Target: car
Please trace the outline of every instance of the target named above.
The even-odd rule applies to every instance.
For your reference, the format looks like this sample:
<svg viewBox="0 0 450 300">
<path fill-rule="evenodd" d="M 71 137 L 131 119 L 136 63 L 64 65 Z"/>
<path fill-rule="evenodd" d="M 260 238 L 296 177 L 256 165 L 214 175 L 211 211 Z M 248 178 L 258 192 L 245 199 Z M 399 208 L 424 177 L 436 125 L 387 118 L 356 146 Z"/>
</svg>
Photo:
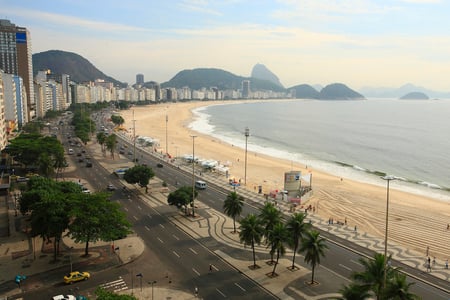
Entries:
<svg viewBox="0 0 450 300">
<path fill-rule="evenodd" d="M 121 150 L 120 149 L 119 154 L 125 154 L 125 151 L 123 150 Z"/>
<path fill-rule="evenodd" d="M 77 154 L 78 157 L 82 156 L 82 154 L 83 153 L 79 152 Z"/>
<path fill-rule="evenodd" d="M 107 190 L 109 191 L 113 191 L 117 189 L 114 185 L 110 184 L 107 186 Z"/>
<path fill-rule="evenodd" d="M 73 295 L 57 295 L 52 297 L 53 300 L 77 300 L 77 298 Z"/>
<path fill-rule="evenodd" d="M 75 272 L 71 272 L 65 276 L 64 277 L 64 282 L 67 284 L 71 284 L 74 282 L 82 281 L 84 280 L 88 280 L 90 277 L 90 273 L 86 272 L 73 271 Z"/>
<path fill-rule="evenodd" d="M 86 163 L 86 167 L 91 168 L 92 166 L 92 162 L 87 160 Z"/>
<path fill-rule="evenodd" d="M 127 154 L 129 155 L 133 155 L 134 152 L 130 150 L 129 150 Z"/>
<path fill-rule="evenodd" d="M 83 162 L 84 160 L 84 158 L 80 157 L 78 160 L 78 162 Z"/>
<path fill-rule="evenodd" d="M 91 192 L 89 189 L 83 186 L 82 188 L 82 192 L 86 194 L 90 194 Z"/>
<path fill-rule="evenodd" d="M 156 167 L 157 166 L 159 168 L 163 168 L 163 164 L 161 163 L 157 163 Z"/>
</svg>

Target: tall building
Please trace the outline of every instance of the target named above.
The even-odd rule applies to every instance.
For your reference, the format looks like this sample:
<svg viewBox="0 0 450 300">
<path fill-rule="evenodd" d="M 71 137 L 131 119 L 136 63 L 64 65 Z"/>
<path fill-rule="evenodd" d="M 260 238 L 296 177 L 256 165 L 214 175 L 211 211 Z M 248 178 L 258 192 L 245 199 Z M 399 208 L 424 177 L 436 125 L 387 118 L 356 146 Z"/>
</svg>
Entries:
<svg viewBox="0 0 450 300">
<path fill-rule="evenodd" d="M 144 75 L 142 74 L 137 74 L 136 77 L 136 84 L 139 85 L 143 85 L 144 83 Z"/>
<path fill-rule="evenodd" d="M 8 20 L 0 19 L 0 68 L 6 73 L 20 76 L 23 80 L 27 96 L 27 113 L 25 123 L 31 120 L 35 117 L 35 112 L 34 107 L 35 105 L 33 79 L 32 56 L 30 33 L 26 28 L 17 26 Z"/>
<path fill-rule="evenodd" d="M 242 82 L 242 97 L 245 98 L 250 98 L 251 93 L 250 86 L 250 82 L 249 80 L 245 80 L 243 81 Z"/>
</svg>

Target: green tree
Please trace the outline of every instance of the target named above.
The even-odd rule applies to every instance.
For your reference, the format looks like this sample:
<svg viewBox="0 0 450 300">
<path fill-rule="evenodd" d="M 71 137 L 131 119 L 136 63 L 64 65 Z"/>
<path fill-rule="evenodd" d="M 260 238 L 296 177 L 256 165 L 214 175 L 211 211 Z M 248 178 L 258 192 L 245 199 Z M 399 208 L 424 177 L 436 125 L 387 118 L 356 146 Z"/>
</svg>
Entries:
<svg viewBox="0 0 450 300">
<path fill-rule="evenodd" d="M 239 235 L 241 244 L 243 242 L 244 246 L 249 245 L 252 247 L 253 261 L 254 262 L 253 267 L 256 268 L 255 244 L 260 244 L 264 234 L 264 228 L 260 220 L 255 214 L 250 214 L 241 220 L 240 230 Z"/>
<path fill-rule="evenodd" d="M 344 286 L 340 291 L 340 292 L 342 296 L 340 299 L 345 300 L 363 300 L 370 299 L 371 295 L 368 288 L 354 283 L 352 283 L 347 286 Z"/>
<path fill-rule="evenodd" d="M 260 211 L 259 217 L 264 227 L 264 234 L 266 242 L 267 245 L 270 239 L 270 233 L 275 225 L 281 222 L 281 213 L 277 208 L 272 202 L 266 202 L 262 209 Z M 274 253 L 270 253 L 271 255 L 271 262 L 274 262 L 273 257 Z"/>
<path fill-rule="evenodd" d="M 276 253 L 276 260 L 273 267 L 272 276 L 275 276 L 275 272 L 280 256 L 284 256 L 286 250 L 284 245 L 288 238 L 288 232 L 286 226 L 281 222 L 280 222 L 273 227 L 269 235 L 269 242 L 271 249 L 271 254 Z"/>
<path fill-rule="evenodd" d="M 314 279 L 315 269 L 316 265 L 320 264 L 320 258 L 325 256 L 325 250 L 329 247 L 325 244 L 326 240 L 321 237 L 319 231 L 312 230 L 307 232 L 302 240 L 301 246 L 299 250 L 301 252 L 305 255 L 304 261 L 310 264 L 312 268 L 312 273 L 311 284 L 314 284 Z"/>
<path fill-rule="evenodd" d="M 289 236 L 288 240 L 289 244 L 293 249 L 293 254 L 292 265 L 291 269 L 295 269 L 295 261 L 297 250 L 298 250 L 299 242 L 303 237 L 304 233 L 311 229 L 311 225 L 309 223 L 305 223 L 306 215 L 303 213 L 295 213 L 289 218 L 286 225 Z"/>
<path fill-rule="evenodd" d="M 385 256 L 380 253 L 376 253 L 373 259 L 364 259 L 362 258 L 358 261 L 363 265 L 364 270 L 360 272 L 356 272 L 352 273 L 351 278 L 358 284 L 368 288 L 375 295 L 376 299 L 384 299 L 383 295 L 385 291 L 384 282 L 384 277 L 385 269 L 386 267 L 386 289 L 394 278 L 394 276 L 397 271 L 389 266 L 390 265 L 385 263 L 391 259 L 390 255 L 386 261 Z"/>
<path fill-rule="evenodd" d="M 131 224 L 127 221 L 125 213 L 120 210 L 120 204 L 109 201 L 109 195 L 106 193 L 101 193 L 89 194 L 80 193 L 76 194 L 72 194 L 70 201 L 73 205 L 70 213 L 73 220 L 68 228 L 69 230 L 68 234 L 76 243 L 85 242 L 85 255 L 89 255 L 89 242 L 117 240 L 130 233 Z"/>
<path fill-rule="evenodd" d="M 107 137 L 105 133 L 103 132 L 98 132 L 96 136 L 97 140 L 101 147 L 101 150 L 104 156 L 105 156 L 106 152 L 106 143 Z"/>
<path fill-rule="evenodd" d="M 150 168 L 146 166 L 142 165 L 137 165 L 125 171 L 123 178 L 126 182 L 130 184 L 134 184 L 138 183 L 141 187 L 145 187 L 145 191 L 147 194 L 148 190 L 148 186 L 150 179 L 154 177 L 155 176 L 154 171 Z"/>
<path fill-rule="evenodd" d="M 116 146 L 117 140 L 117 136 L 114 134 L 110 134 L 112 135 L 108 135 L 106 139 L 106 149 L 109 150 L 111 155 L 112 159 L 114 159 L 114 151 Z"/>
<path fill-rule="evenodd" d="M 236 192 L 230 192 L 227 196 L 225 200 L 223 205 L 224 211 L 229 217 L 233 218 L 234 233 L 236 233 L 236 223 L 235 225 L 236 217 L 241 214 L 244 203 L 244 199 L 241 195 L 240 197 Z"/>
<path fill-rule="evenodd" d="M 186 216 L 188 214 L 187 209 L 188 205 L 192 203 L 193 199 L 192 192 L 193 194 L 193 190 L 191 186 L 183 186 L 172 192 L 168 195 L 168 204 L 171 205 L 176 205 L 178 208 L 185 207 L 185 212 Z M 198 192 L 194 189 L 194 198 L 197 197 Z"/>
<path fill-rule="evenodd" d="M 410 287 L 415 283 L 408 283 L 406 279 L 407 279 L 406 275 L 402 274 L 396 269 L 392 277 L 389 281 L 385 290 L 383 298 L 387 299 L 400 300 L 416 300 L 421 298 L 410 292 Z"/>
<path fill-rule="evenodd" d="M 122 116 L 118 115 L 112 115 L 111 118 L 111 120 L 115 125 L 120 126 L 123 124 L 124 124 L 125 121 Z"/>
</svg>

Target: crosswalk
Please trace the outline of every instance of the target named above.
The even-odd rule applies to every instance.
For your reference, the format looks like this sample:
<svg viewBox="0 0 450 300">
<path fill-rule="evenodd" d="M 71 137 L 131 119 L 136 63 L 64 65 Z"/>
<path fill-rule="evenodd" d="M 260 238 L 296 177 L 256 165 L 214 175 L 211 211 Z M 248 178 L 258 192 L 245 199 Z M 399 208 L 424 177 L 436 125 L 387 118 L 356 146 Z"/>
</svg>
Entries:
<svg viewBox="0 0 450 300">
<path fill-rule="evenodd" d="M 119 279 L 101 284 L 100 287 L 106 290 L 110 290 L 116 293 L 128 289 L 128 287 L 126 283 L 123 278 L 119 276 Z"/>
</svg>

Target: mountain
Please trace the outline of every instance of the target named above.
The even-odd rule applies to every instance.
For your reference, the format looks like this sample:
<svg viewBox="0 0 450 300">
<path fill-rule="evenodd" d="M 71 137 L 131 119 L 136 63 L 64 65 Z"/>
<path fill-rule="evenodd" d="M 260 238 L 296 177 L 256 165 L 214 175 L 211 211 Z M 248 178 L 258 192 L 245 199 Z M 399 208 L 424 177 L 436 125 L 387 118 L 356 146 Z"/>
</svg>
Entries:
<svg viewBox="0 0 450 300">
<path fill-rule="evenodd" d="M 358 91 L 368 97 L 377 98 L 399 98 L 408 93 L 415 92 L 421 92 L 427 95 L 432 98 L 439 98 L 450 99 L 450 92 L 435 91 L 408 83 L 397 88 L 387 87 L 364 87 Z"/>
<path fill-rule="evenodd" d="M 412 92 L 400 97 L 400 99 L 413 100 L 429 100 L 429 97 L 425 94 L 421 92 Z"/>
<path fill-rule="evenodd" d="M 256 64 L 253 68 L 251 73 L 251 77 L 254 78 L 265 80 L 269 81 L 281 87 L 283 87 L 283 86 L 279 80 L 279 78 L 264 65 L 262 64 Z"/>
<path fill-rule="evenodd" d="M 278 92 L 285 91 L 285 89 L 268 80 L 264 80 L 251 77 L 242 77 L 220 69 L 210 68 L 198 68 L 191 70 L 184 70 L 179 72 L 170 80 L 161 84 L 161 87 L 166 88 L 164 87 L 182 88 L 187 86 L 192 89 L 196 89 L 216 87 L 220 90 L 233 89 L 235 90 L 242 89 L 242 80 L 250 80 L 250 86 L 251 90 L 264 90 L 268 91 L 270 90 Z"/>
<path fill-rule="evenodd" d="M 320 99 L 325 100 L 362 100 L 366 98 L 361 94 L 349 88 L 345 85 L 340 83 L 335 83 L 325 86 L 320 92 Z"/>
<path fill-rule="evenodd" d="M 69 74 L 72 81 L 79 83 L 91 81 L 95 81 L 97 79 L 102 79 L 106 81 L 111 82 L 115 85 L 123 87 L 127 85 L 111 77 L 106 75 L 95 67 L 95 66 L 86 59 L 79 55 L 74 53 L 57 50 L 51 50 L 38 53 L 32 55 L 33 65 L 33 71 L 34 77 L 40 70 L 51 70 L 52 73 Z"/>
<path fill-rule="evenodd" d="M 295 92 L 295 98 L 302 99 L 320 99 L 320 93 L 315 89 L 311 86 L 307 84 L 302 84 L 300 85 L 299 85 L 289 88 L 289 90 L 294 90 Z"/>
</svg>

